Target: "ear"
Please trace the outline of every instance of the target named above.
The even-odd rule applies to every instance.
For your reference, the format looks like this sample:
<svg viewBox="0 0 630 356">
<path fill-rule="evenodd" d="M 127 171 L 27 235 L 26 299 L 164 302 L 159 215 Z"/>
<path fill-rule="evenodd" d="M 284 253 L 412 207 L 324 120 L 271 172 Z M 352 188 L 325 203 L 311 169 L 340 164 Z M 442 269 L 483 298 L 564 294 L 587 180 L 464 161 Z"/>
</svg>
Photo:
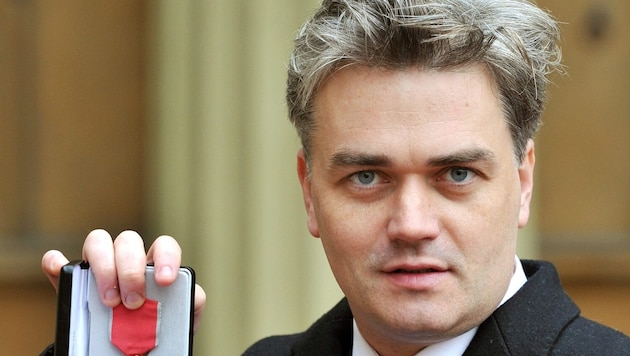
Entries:
<svg viewBox="0 0 630 356">
<path fill-rule="evenodd" d="M 521 190 L 520 197 L 519 228 L 523 228 L 528 222 L 530 214 L 530 204 L 533 192 L 534 174 L 535 158 L 534 147 L 534 143 L 532 139 L 529 139 L 526 146 L 526 151 L 522 161 L 518 170 Z"/>
<path fill-rule="evenodd" d="M 304 153 L 303 149 L 299 149 L 297 156 L 297 171 L 300 184 L 302 188 L 303 198 L 307 215 L 307 225 L 310 233 L 315 237 L 319 237 L 319 231 L 313 203 L 312 188 L 308 170 L 307 162 Z"/>
</svg>

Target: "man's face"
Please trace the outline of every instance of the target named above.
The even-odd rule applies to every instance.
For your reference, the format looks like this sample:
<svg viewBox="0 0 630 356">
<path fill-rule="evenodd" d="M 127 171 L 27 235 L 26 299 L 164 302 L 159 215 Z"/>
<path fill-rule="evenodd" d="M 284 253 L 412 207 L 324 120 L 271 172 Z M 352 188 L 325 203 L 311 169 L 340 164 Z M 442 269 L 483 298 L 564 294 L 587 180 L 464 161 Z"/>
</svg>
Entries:
<svg viewBox="0 0 630 356">
<path fill-rule="evenodd" d="M 302 151 L 298 155 L 298 173 L 302 186 L 311 235 L 320 237 L 335 278 L 347 297 L 361 333 L 377 351 L 395 347 L 415 349 L 458 335 L 479 324 L 492 313 L 505 293 L 513 272 L 517 230 L 528 221 L 534 160 L 533 144 L 530 140 L 522 165 L 515 159 L 512 141 L 491 76 L 481 65 L 450 71 L 426 71 L 412 68 L 393 71 L 354 65 L 341 70 L 325 83 L 316 96 L 315 117 L 317 123 L 311 147 L 310 176 Z"/>
</svg>

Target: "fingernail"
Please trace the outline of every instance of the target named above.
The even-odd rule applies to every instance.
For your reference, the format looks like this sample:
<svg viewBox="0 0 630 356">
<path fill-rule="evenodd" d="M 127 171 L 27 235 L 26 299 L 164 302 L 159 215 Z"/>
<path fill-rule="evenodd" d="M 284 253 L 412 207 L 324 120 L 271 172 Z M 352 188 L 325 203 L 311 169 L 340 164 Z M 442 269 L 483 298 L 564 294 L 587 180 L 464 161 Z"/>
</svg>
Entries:
<svg viewBox="0 0 630 356">
<path fill-rule="evenodd" d="M 159 277 L 164 278 L 169 278 L 173 275 L 173 271 L 171 267 L 169 266 L 164 266 L 160 268 L 159 273 Z"/>
<path fill-rule="evenodd" d="M 117 288 L 116 287 L 112 287 L 112 288 L 107 289 L 105 293 L 105 300 L 110 303 L 114 303 L 118 302 L 119 297 L 119 292 Z"/>
<path fill-rule="evenodd" d="M 140 294 L 136 293 L 131 293 L 126 296 L 125 301 L 125 306 L 130 309 L 135 309 L 139 307 L 143 304 L 144 299 Z"/>
</svg>

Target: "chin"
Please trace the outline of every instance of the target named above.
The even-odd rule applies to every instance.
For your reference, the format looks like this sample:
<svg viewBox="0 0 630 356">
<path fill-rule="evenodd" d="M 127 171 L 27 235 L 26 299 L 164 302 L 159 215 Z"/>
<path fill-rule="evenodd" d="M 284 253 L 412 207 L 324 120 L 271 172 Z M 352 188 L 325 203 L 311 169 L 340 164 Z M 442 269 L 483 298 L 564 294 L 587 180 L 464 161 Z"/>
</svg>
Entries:
<svg viewBox="0 0 630 356">
<path fill-rule="evenodd" d="M 431 305 L 416 305 L 397 305 L 392 305 L 382 316 L 382 322 L 384 327 L 388 330 L 391 335 L 398 335 L 400 341 L 410 342 L 414 340 L 432 343 L 439 342 L 457 336 L 466 332 L 482 322 L 485 318 L 482 313 L 460 313 L 451 306 L 446 304 L 441 306 Z"/>
</svg>

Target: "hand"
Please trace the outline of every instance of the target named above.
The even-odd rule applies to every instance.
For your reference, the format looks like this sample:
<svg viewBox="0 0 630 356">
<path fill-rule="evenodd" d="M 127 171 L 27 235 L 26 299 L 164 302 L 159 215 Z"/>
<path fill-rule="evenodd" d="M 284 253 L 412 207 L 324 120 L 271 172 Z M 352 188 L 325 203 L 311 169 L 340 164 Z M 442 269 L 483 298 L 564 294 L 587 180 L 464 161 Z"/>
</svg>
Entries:
<svg viewBox="0 0 630 356">
<path fill-rule="evenodd" d="M 103 304 L 113 308 L 122 302 L 128 309 L 138 309 L 145 301 L 145 269 L 147 263 L 154 263 L 155 269 L 155 280 L 158 285 L 167 286 L 174 282 L 177 276 L 176 272 L 181 262 L 181 249 L 176 240 L 169 236 L 162 236 L 156 239 L 146 255 L 142 238 L 135 231 L 123 231 L 114 241 L 105 230 L 94 230 L 87 235 L 83 247 L 82 259 L 88 261 L 95 276 L 98 290 Z M 57 291 L 61 267 L 68 263 L 68 259 L 60 252 L 55 250 L 49 250 L 42 257 L 42 270 Z M 206 299 L 205 291 L 197 284 L 195 288 L 194 313 L 194 330 L 196 331 L 200 322 Z"/>
</svg>

